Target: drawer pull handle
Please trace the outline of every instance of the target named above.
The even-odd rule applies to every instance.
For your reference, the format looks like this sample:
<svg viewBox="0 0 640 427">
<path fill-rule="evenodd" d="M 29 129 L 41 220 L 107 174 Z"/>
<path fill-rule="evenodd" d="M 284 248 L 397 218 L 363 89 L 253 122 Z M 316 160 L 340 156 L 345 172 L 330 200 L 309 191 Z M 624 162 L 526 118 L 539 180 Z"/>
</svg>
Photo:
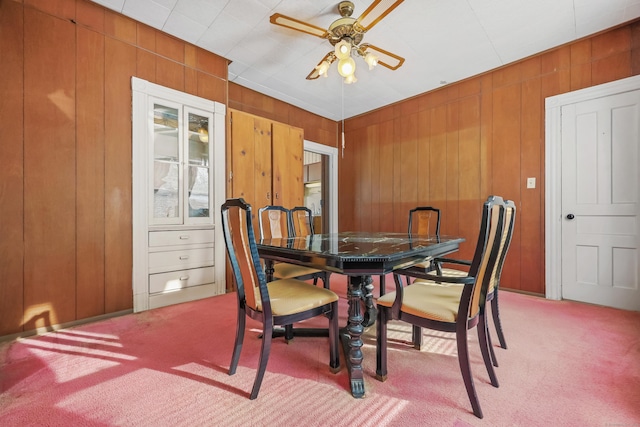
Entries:
<svg viewBox="0 0 640 427">
<path fill-rule="evenodd" d="M 180 260 L 184 260 L 189 259 L 189 256 L 188 255 L 184 255 L 179 257 Z"/>
<path fill-rule="evenodd" d="M 181 235 L 179 238 L 182 240 L 187 240 L 191 237 L 188 235 Z"/>
<path fill-rule="evenodd" d="M 178 280 L 183 281 L 187 281 L 189 278 L 189 276 L 183 276 Z"/>
</svg>

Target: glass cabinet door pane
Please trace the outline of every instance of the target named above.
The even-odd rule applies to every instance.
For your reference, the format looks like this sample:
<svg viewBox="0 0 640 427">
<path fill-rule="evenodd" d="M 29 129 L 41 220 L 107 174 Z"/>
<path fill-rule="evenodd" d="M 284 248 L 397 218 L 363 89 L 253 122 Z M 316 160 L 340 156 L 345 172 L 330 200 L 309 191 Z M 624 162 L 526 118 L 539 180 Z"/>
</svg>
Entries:
<svg viewBox="0 0 640 427">
<path fill-rule="evenodd" d="M 179 165 L 180 160 L 179 115 L 178 109 L 154 103 L 153 166 L 153 219 L 180 218 L 180 170 Z"/>
<path fill-rule="evenodd" d="M 188 216 L 191 218 L 206 218 L 210 217 L 210 176 L 209 153 L 209 117 L 204 116 L 192 113 L 188 113 L 189 130 L 188 153 Z"/>
</svg>

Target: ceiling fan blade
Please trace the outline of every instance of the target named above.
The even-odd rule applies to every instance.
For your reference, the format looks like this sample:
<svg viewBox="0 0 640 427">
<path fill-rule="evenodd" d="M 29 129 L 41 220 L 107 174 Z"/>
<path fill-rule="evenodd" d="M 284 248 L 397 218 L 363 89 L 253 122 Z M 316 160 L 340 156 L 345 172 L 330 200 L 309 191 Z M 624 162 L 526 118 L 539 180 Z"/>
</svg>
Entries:
<svg viewBox="0 0 640 427">
<path fill-rule="evenodd" d="M 305 33 L 322 38 L 326 38 L 328 34 L 326 29 L 321 28 L 304 22 L 299 20 L 277 13 L 270 16 L 270 22 L 273 24 L 278 25 Z"/>
<path fill-rule="evenodd" d="M 378 56 L 378 64 L 383 66 L 392 70 L 396 70 L 404 63 L 405 59 L 399 56 L 387 51 L 370 44 L 362 44 L 360 47 L 363 53 L 369 51 Z"/>
<path fill-rule="evenodd" d="M 308 80 L 314 80 L 320 77 L 318 67 L 323 61 L 327 61 L 329 64 L 333 63 L 336 59 L 336 57 L 333 51 L 328 52 L 318 64 L 309 74 L 306 78 Z"/>
<path fill-rule="evenodd" d="M 356 20 L 354 25 L 363 31 L 367 31 L 371 28 L 398 6 L 404 0 L 375 0 Z"/>
</svg>

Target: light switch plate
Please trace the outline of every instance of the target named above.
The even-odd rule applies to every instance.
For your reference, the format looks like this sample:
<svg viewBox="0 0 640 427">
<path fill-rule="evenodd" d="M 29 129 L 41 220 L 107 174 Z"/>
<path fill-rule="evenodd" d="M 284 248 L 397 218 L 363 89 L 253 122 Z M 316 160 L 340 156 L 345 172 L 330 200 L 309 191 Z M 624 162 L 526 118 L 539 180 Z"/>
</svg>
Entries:
<svg viewBox="0 0 640 427">
<path fill-rule="evenodd" d="M 534 177 L 529 177 L 531 178 L 527 178 L 527 187 L 528 189 L 532 189 L 536 187 L 536 178 Z"/>
</svg>

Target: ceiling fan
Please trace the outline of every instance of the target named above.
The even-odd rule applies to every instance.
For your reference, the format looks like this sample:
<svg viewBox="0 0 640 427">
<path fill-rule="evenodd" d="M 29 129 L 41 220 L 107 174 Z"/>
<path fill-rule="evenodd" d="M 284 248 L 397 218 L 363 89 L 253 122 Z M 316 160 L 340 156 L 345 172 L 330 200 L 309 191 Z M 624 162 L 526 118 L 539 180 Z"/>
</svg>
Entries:
<svg viewBox="0 0 640 427">
<path fill-rule="evenodd" d="M 326 39 L 334 46 L 334 50 L 329 52 L 308 75 L 306 79 L 311 80 L 316 79 L 322 75 L 326 77 L 329 67 L 334 61 L 338 60 L 338 73 L 345 78 L 345 83 L 352 83 L 356 81 L 355 74 L 355 62 L 351 55 L 363 57 L 371 70 L 377 63 L 394 71 L 401 66 L 405 59 L 392 53 L 367 43 L 362 43 L 364 34 L 398 6 L 404 0 L 375 0 L 358 18 L 352 18 L 354 4 L 350 1 L 343 1 L 338 4 L 338 10 L 341 16 L 326 29 L 277 13 L 270 17 L 271 23 Z"/>
</svg>

